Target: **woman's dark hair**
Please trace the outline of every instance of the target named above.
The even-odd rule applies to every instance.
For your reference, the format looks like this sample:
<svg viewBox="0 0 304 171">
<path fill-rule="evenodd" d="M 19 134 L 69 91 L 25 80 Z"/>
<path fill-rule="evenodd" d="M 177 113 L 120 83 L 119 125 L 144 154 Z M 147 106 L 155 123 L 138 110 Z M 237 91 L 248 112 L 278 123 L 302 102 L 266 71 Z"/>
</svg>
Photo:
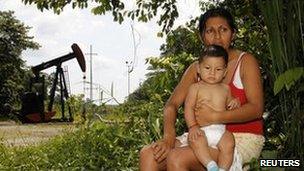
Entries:
<svg viewBox="0 0 304 171">
<path fill-rule="evenodd" d="M 227 21 L 233 32 L 234 32 L 238 29 L 237 28 L 235 24 L 234 20 L 230 12 L 227 10 L 223 8 L 215 8 L 213 9 L 207 10 L 205 13 L 200 16 L 199 23 L 199 29 L 200 35 L 202 34 L 205 29 L 206 25 L 206 22 L 209 18 L 214 17 L 221 17 L 227 20 Z"/>
<path fill-rule="evenodd" d="M 202 63 L 205 58 L 208 57 L 216 57 L 223 58 L 225 62 L 226 66 L 228 62 L 228 54 L 226 50 L 222 47 L 217 45 L 210 45 L 206 47 L 205 48 L 200 57 L 199 58 L 199 63 Z"/>
</svg>

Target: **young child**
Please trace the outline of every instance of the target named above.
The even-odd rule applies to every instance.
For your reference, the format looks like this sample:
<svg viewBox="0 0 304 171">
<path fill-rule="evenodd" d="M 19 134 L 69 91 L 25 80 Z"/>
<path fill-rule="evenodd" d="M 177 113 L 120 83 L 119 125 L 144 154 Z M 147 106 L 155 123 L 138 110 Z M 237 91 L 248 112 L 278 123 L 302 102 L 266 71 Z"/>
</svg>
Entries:
<svg viewBox="0 0 304 171">
<path fill-rule="evenodd" d="M 223 78 L 225 77 L 228 60 L 228 55 L 225 49 L 217 45 L 209 45 L 204 51 L 199 60 L 199 69 L 200 81 L 191 85 L 188 92 L 185 103 L 185 118 L 189 132 L 177 138 L 182 143 L 182 147 L 188 145 L 188 141 L 194 153 L 199 161 L 206 167 L 208 171 L 216 171 L 229 170 L 233 160 L 234 144 L 234 139 L 232 134 L 225 129 L 225 125 L 221 124 L 216 124 L 200 127 L 197 123 L 195 117 L 195 107 L 197 102 L 202 102 L 217 111 L 222 111 L 236 108 L 240 106 L 240 104 L 238 100 L 232 97 L 230 90 L 228 85 L 222 83 Z M 218 165 L 211 157 L 209 151 L 209 147 L 218 148 L 219 150 Z"/>
</svg>

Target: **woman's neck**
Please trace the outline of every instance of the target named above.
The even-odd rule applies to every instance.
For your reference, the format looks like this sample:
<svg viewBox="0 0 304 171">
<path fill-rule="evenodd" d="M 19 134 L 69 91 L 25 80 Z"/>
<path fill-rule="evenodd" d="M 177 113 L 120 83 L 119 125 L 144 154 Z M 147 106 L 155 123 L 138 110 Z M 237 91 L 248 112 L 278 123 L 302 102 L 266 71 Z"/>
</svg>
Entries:
<svg viewBox="0 0 304 171">
<path fill-rule="evenodd" d="M 239 56 L 240 52 L 239 50 L 231 48 L 229 48 L 228 51 L 228 60 L 229 62 L 235 59 Z"/>
</svg>

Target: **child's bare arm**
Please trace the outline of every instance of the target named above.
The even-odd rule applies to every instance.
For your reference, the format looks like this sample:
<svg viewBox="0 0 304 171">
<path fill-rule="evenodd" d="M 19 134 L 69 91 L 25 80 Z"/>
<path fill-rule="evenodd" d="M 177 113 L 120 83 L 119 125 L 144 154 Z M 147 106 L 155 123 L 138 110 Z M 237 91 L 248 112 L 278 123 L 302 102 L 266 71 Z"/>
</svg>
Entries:
<svg viewBox="0 0 304 171">
<path fill-rule="evenodd" d="M 197 125 L 196 118 L 195 120 L 195 115 L 194 111 L 197 98 L 198 86 L 198 84 L 192 84 L 189 89 L 188 93 L 185 100 L 185 110 L 184 115 L 186 123 L 189 129 L 190 128 L 193 127 L 191 126 Z"/>
<path fill-rule="evenodd" d="M 197 99 L 197 95 L 199 86 L 198 84 L 194 84 L 190 86 L 188 93 L 186 97 L 185 104 L 185 118 L 188 128 L 189 136 L 188 134 L 188 139 L 189 141 L 193 141 L 199 137 L 197 136 L 203 135 L 203 133 L 196 121 L 195 116 L 195 108 Z"/>
</svg>

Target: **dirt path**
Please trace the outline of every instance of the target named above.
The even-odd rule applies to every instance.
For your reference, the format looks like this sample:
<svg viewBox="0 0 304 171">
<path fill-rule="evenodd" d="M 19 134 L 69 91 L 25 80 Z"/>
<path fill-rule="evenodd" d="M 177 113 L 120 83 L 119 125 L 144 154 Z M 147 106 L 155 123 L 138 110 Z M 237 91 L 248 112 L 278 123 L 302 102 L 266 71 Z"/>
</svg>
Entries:
<svg viewBox="0 0 304 171">
<path fill-rule="evenodd" d="M 71 131 L 75 128 L 73 124 L 71 123 L 66 123 L 60 122 L 54 123 L 50 123 L 28 124 L 20 124 L 16 123 L 13 121 L 4 121 L 0 122 L 0 141 L 4 143 L 7 146 L 20 146 L 35 145 L 48 140 L 53 137 Z"/>
</svg>

